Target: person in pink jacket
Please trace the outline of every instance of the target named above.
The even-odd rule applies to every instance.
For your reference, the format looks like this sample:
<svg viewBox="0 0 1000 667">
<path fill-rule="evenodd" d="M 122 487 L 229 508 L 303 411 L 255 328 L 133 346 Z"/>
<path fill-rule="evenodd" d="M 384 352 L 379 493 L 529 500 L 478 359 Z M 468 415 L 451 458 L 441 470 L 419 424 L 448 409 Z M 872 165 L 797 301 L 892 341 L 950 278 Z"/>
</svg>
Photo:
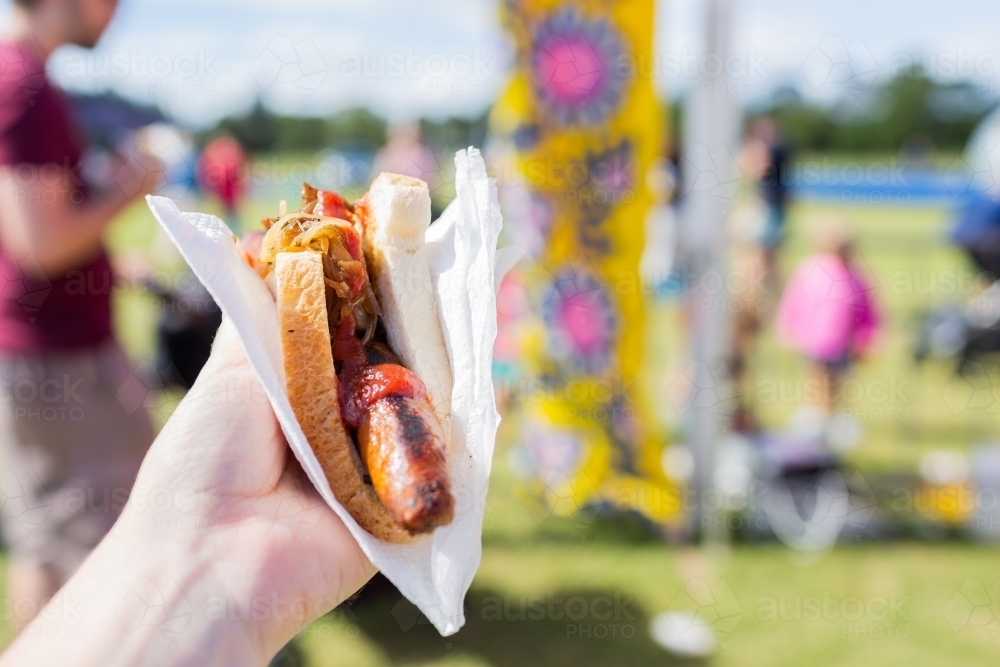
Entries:
<svg viewBox="0 0 1000 667">
<path fill-rule="evenodd" d="M 821 407 L 831 414 L 837 402 L 840 383 L 854 361 L 871 348 L 879 332 L 880 320 L 873 297 L 873 289 L 854 262 L 854 241 L 841 221 L 830 221 L 821 227 L 819 238 L 820 252 L 807 257 L 797 268 L 789 280 L 779 304 L 776 322 L 779 339 L 814 362 L 819 377 L 821 393 Z"/>
</svg>

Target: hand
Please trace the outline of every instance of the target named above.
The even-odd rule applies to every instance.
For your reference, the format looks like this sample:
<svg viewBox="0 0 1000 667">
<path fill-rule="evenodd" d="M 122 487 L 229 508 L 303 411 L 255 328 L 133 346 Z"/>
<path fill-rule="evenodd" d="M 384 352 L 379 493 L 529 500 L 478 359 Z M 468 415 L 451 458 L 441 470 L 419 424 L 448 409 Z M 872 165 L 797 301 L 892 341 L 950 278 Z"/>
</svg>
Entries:
<svg viewBox="0 0 1000 667">
<path fill-rule="evenodd" d="M 160 159 L 148 146 L 140 145 L 135 150 L 127 159 L 123 159 L 122 165 L 117 171 L 115 179 L 125 198 L 129 200 L 154 193 L 164 179 L 164 166 Z"/>
<path fill-rule="evenodd" d="M 124 194 L 129 198 L 143 196 L 154 193 L 164 179 L 164 166 L 157 148 L 152 129 L 148 127 L 138 131 L 120 147 L 121 165 L 116 174 L 116 179 Z"/>
<path fill-rule="evenodd" d="M 261 386 L 247 362 L 232 325 L 226 319 L 220 329 L 209 363 L 148 452 L 124 512 L 112 531 L 59 594 L 42 613 L 10 649 L 0 664 L 108 664 L 111 656 L 130 664 L 181 664 L 196 658 L 199 664 L 263 664 L 299 630 L 357 591 L 375 571 L 339 518 L 318 495 L 289 450 Z M 84 632 L 69 632 L 66 641 L 39 645 L 37 637 L 49 636 L 45 624 L 66 622 L 58 611 L 72 604 Z"/>
<path fill-rule="evenodd" d="M 290 612 L 286 622 L 275 624 L 276 652 L 293 634 L 350 596 L 374 574 L 374 569 L 335 513 L 326 505 L 290 451 L 258 379 L 250 367 L 231 323 L 226 319 L 218 334 L 211 359 L 200 377 L 147 455 L 136 483 L 135 515 L 147 514 L 154 524 L 168 527 L 173 519 L 182 530 L 192 531 L 184 539 L 203 544 L 214 564 L 227 563 L 217 574 L 227 579 L 230 595 L 283 596 L 311 609 L 306 615 Z M 178 508 L 158 518 L 154 496 L 160 488 L 173 492 Z M 147 494 L 152 514 L 142 511 L 143 494 Z M 244 569 L 239 578 L 221 571 L 230 568 Z"/>
</svg>

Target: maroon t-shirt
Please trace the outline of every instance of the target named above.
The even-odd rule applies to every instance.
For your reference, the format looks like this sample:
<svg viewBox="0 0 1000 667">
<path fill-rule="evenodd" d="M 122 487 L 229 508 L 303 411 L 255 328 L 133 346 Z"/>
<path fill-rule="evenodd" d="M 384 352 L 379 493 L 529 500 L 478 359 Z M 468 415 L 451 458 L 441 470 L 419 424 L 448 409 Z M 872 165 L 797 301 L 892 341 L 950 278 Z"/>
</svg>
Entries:
<svg viewBox="0 0 1000 667">
<path fill-rule="evenodd" d="M 103 246 L 87 264 L 60 276 L 43 277 L 32 268 L 30 258 L 15 258 L 0 247 L 0 352 L 34 352 L 50 350 L 70 350 L 98 345 L 111 336 L 110 297 L 113 281 L 112 269 Z M 47 79 L 43 64 L 30 46 L 0 42 L 0 165 L 11 167 L 19 196 L 28 197 L 26 185 L 37 182 L 48 183 L 61 178 L 69 179 L 71 202 L 82 203 L 88 194 L 79 177 L 81 148 L 63 96 Z"/>
</svg>

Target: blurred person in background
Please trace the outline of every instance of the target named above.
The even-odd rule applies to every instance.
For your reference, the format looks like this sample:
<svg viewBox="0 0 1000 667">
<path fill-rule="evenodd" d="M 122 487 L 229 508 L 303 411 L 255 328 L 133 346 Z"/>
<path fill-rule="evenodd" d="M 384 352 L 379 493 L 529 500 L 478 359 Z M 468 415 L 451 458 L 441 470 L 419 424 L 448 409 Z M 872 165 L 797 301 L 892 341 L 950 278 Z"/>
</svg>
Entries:
<svg viewBox="0 0 1000 667">
<path fill-rule="evenodd" d="M 761 208 L 758 202 L 735 209 L 729 219 L 729 236 L 731 243 L 731 275 L 735 277 L 730 287 L 732 326 L 728 360 L 727 364 L 735 384 L 742 388 L 751 386 L 751 360 L 755 353 L 757 341 L 765 319 L 773 311 L 771 291 L 764 286 L 768 279 L 768 270 L 755 226 L 761 218 Z M 730 424 L 733 431 L 746 434 L 753 433 L 757 428 L 757 422 L 750 402 L 751 392 L 738 392 Z"/>
<path fill-rule="evenodd" d="M 779 304 L 776 322 L 780 340 L 804 355 L 813 363 L 818 385 L 819 406 L 827 419 L 831 416 L 838 402 L 840 386 L 851 367 L 860 356 L 870 351 L 880 331 L 881 319 L 874 300 L 873 288 L 856 263 L 854 241 L 844 222 L 836 217 L 821 221 L 817 233 L 818 252 L 808 257 L 798 266 L 789 280 Z"/>
<path fill-rule="evenodd" d="M 198 160 L 197 169 L 197 179 L 199 187 L 204 191 L 217 197 L 222 204 L 227 222 L 234 229 L 240 228 L 237 213 L 245 192 L 245 183 L 244 174 L 246 158 L 243 148 L 235 138 L 228 136 L 221 136 L 214 139 L 207 144 Z"/>
<path fill-rule="evenodd" d="M 372 177 L 384 172 L 398 173 L 427 181 L 432 197 L 432 221 L 438 218 L 441 212 L 437 199 L 442 182 L 441 165 L 433 150 L 422 141 L 420 125 L 418 122 L 402 122 L 391 125 L 388 130 L 388 141 L 375 155 L 372 167 Z"/>
<path fill-rule="evenodd" d="M 766 316 L 773 311 L 771 299 L 779 283 L 777 259 L 785 234 L 789 188 L 786 172 L 789 155 L 776 122 L 773 118 L 765 117 L 756 120 L 748 127 L 738 159 L 741 171 L 756 183 L 756 196 L 746 199 L 729 215 L 728 224 L 732 248 L 732 275 L 741 277 L 733 291 L 733 322 L 730 352 L 727 364 L 735 383 L 742 387 L 750 386 L 750 361 Z M 753 433 L 758 427 L 749 402 L 749 392 L 740 392 L 731 420 L 731 429 L 741 433 Z"/>
<path fill-rule="evenodd" d="M 654 203 L 647 214 L 645 224 L 645 243 L 640 262 L 640 270 L 645 288 L 652 293 L 667 293 L 676 288 L 680 266 L 684 261 L 677 256 L 681 253 L 677 207 L 679 202 L 676 139 L 672 131 L 665 142 L 663 154 L 650 167 L 647 180 L 654 197 Z"/>
<path fill-rule="evenodd" d="M 783 139 L 779 126 L 773 118 L 766 117 L 755 120 L 750 126 L 744 148 L 744 158 L 748 164 L 743 168 L 748 168 L 757 184 L 758 193 L 765 207 L 763 225 L 757 240 L 761 248 L 770 285 L 778 285 L 777 256 L 785 236 L 789 191 L 787 169 L 790 159 L 789 150 Z"/>
<path fill-rule="evenodd" d="M 13 624 L 18 632 L 57 591 L 111 527 L 129 494 L 136 474 L 153 435 L 148 415 L 141 409 L 126 410 L 116 395 L 129 375 L 129 362 L 112 335 L 110 301 L 114 277 L 101 237 L 113 219 L 130 202 L 153 188 L 159 177 L 159 162 L 139 151 L 118 170 L 115 184 L 105 192 L 92 191 L 80 178 L 81 141 L 62 95 L 48 80 L 44 66 L 52 51 L 65 44 L 94 47 L 116 10 L 115 0 L 15 0 L 12 21 L 0 43 L 0 183 L 0 483 L 6 499 L 2 517 L 3 537 L 10 551 L 7 594 L 15 603 Z"/>
</svg>

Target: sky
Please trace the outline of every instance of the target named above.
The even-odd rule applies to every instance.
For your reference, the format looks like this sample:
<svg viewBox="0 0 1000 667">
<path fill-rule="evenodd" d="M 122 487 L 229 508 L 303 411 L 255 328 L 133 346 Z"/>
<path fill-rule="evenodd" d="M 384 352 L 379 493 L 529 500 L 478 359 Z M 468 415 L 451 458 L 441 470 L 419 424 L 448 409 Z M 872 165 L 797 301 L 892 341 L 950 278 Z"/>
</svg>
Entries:
<svg viewBox="0 0 1000 667">
<path fill-rule="evenodd" d="M 511 55 L 497 21 L 496 0 L 152 0 L 121 0 L 118 17 L 95 50 L 61 49 L 50 62 L 50 74 L 61 86 L 78 91 L 114 90 L 132 99 L 157 103 L 169 114 L 188 125 L 204 126 L 225 115 L 245 111 L 260 97 L 279 112 L 320 116 L 348 106 L 364 105 L 394 120 L 480 114 L 502 90 Z M 726 62 L 731 88 L 744 103 L 760 100 L 784 85 L 794 85 L 811 98 L 826 100 L 864 90 L 916 60 L 943 80 L 974 79 L 985 95 L 1000 96 L 1000 2 L 980 0 L 734 0 L 732 56 Z M 700 71 L 715 65 L 701 56 L 703 0 L 668 0 L 658 5 L 654 70 L 660 92 L 675 97 L 696 84 Z M 6 24 L 11 0 L 0 0 L 0 33 Z"/>
</svg>

